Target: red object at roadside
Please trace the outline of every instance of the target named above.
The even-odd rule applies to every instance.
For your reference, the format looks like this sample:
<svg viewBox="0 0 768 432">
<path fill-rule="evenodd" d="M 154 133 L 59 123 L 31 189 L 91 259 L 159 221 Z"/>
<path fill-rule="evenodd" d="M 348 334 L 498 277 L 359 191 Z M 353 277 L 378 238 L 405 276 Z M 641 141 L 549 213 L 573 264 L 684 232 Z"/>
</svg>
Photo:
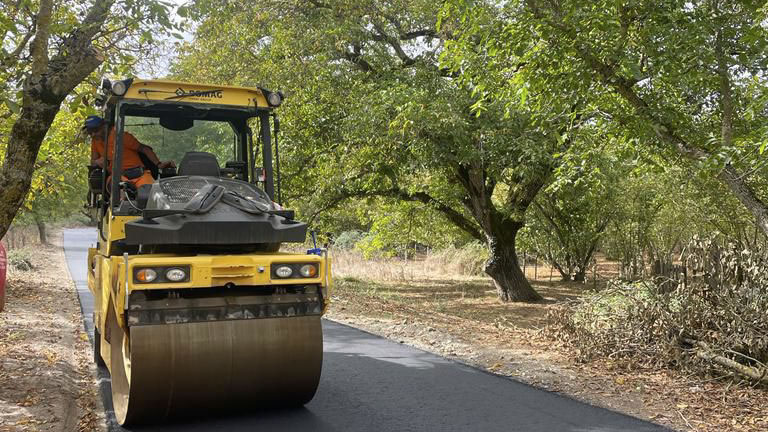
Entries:
<svg viewBox="0 0 768 432">
<path fill-rule="evenodd" d="M 7 260 L 7 256 L 6 251 L 2 243 L 0 243 L 0 312 L 2 312 L 4 308 L 5 302 L 5 288 L 6 276 Z"/>
</svg>

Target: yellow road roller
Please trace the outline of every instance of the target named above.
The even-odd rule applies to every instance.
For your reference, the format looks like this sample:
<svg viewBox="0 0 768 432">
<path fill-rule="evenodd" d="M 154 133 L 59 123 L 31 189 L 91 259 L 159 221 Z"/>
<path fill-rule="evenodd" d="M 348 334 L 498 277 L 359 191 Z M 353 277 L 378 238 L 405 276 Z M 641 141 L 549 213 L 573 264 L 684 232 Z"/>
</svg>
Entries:
<svg viewBox="0 0 768 432">
<path fill-rule="evenodd" d="M 103 125 L 93 138 L 106 144 L 107 161 L 90 167 L 88 205 L 99 222 L 97 244 L 88 251 L 88 284 L 94 298 L 94 359 L 110 371 L 115 415 L 120 424 L 146 423 L 192 413 L 271 406 L 300 406 L 314 398 L 323 365 L 321 317 L 329 304 L 330 260 L 325 250 L 316 248 L 295 253 L 281 251 L 282 244 L 306 242 L 308 226 L 280 205 L 280 187 L 277 109 L 283 101 L 283 94 L 264 89 L 136 79 L 103 80 L 98 94 Z M 176 161 L 160 169 L 143 150 L 137 152 L 137 142 L 163 159 Z M 131 179 L 150 173 L 152 180 L 139 185 Z M 142 162 L 129 166 L 138 154 Z"/>
</svg>

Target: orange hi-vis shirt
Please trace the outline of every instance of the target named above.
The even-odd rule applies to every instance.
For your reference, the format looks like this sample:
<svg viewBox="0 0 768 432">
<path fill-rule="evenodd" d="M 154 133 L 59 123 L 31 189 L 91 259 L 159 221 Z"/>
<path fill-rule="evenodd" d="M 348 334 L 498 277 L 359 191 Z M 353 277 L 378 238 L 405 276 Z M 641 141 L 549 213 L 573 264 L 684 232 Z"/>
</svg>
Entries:
<svg viewBox="0 0 768 432">
<path fill-rule="evenodd" d="M 122 170 L 143 166 L 139 153 L 140 143 L 134 136 L 127 132 L 123 133 L 123 143 Z M 116 131 L 112 127 L 108 139 L 109 144 L 107 157 L 108 163 L 108 169 L 112 171 L 113 154 L 114 154 Z M 100 137 L 98 138 L 93 138 L 91 146 L 92 151 L 103 157 L 105 153 L 104 139 Z"/>
</svg>

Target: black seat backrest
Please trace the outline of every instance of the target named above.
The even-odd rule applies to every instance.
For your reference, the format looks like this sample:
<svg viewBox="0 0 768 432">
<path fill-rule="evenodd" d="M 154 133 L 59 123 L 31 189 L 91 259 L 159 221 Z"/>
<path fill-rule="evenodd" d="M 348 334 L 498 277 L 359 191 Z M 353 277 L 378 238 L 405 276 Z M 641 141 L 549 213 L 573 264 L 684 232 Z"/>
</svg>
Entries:
<svg viewBox="0 0 768 432">
<path fill-rule="evenodd" d="M 183 176 L 194 175 L 220 177 L 220 167 L 217 159 L 213 154 L 206 152 L 187 152 L 179 164 L 178 175 Z"/>
</svg>

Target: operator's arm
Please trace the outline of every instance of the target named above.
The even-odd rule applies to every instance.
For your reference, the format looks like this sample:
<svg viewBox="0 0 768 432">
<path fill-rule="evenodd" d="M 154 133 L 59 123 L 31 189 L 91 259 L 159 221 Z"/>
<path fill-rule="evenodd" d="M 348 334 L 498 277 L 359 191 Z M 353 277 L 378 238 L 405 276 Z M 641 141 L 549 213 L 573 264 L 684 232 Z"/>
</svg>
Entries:
<svg viewBox="0 0 768 432">
<path fill-rule="evenodd" d="M 140 144 L 139 151 L 144 154 L 155 164 L 161 169 L 168 167 L 175 167 L 174 161 L 160 161 L 158 157 L 152 148 L 144 144 Z"/>
<path fill-rule="evenodd" d="M 129 133 L 125 133 L 124 138 L 124 142 L 126 147 L 141 153 L 147 156 L 150 161 L 154 164 L 160 169 L 168 167 L 175 167 L 175 164 L 171 161 L 161 161 L 150 146 L 145 145 L 139 142 L 134 136 Z"/>
<path fill-rule="evenodd" d="M 104 168 L 104 158 L 101 152 L 99 145 L 96 141 L 92 141 L 91 148 L 91 165 L 100 166 L 98 167 Z"/>
</svg>

